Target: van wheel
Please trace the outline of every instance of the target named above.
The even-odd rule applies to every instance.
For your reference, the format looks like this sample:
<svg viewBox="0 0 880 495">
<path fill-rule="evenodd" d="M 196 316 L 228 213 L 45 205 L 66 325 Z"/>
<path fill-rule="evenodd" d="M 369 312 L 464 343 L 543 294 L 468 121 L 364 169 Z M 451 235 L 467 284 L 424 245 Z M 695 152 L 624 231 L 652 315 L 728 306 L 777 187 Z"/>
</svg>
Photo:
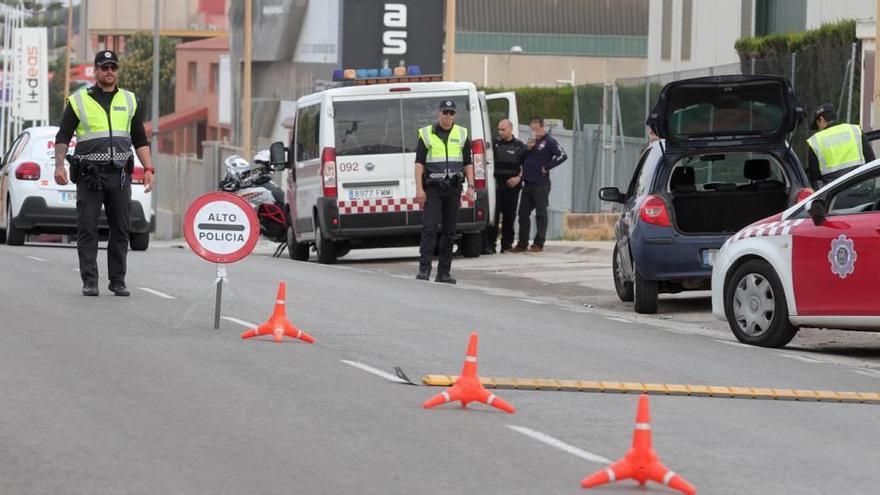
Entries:
<svg viewBox="0 0 880 495">
<path fill-rule="evenodd" d="M 150 236 L 149 232 L 145 233 L 130 233 L 130 246 L 133 251 L 144 251 L 148 249 L 149 244 Z"/>
<path fill-rule="evenodd" d="M 24 244 L 27 233 L 26 231 L 16 228 L 13 222 L 11 206 L 11 198 L 7 198 L 7 205 L 6 212 L 7 210 L 6 240 L 6 244 L 9 245 L 20 246 Z"/>
<path fill-rule="evenodd" d="M 474 258 L 480 256 L 482 249 L 482 237 L 481 233 L 468 233 L 462 235 L 461 244 L 461 249 L 462 253 L 465 258 Z"/>
<path fill-rule="evenodd" d="M 288 225 L 286 234 L 288 245 L 288 252 L 290 259 L 298 261 L 308 261 L 310 254 L 310 247 L 309 243 L 301 243 L 297 242 L 292 225 Z"/>
<path fill-rule="evenodd" d="M 333 241 L 328 239 L 324 236 L 320 225 L 316 221 L 316 228 L 315 232 L 316 238 L 315 244 L 316 246 L 318 262 L 322 264 L 335 264 L 337 259 L 336 245 Z"/>
<path fill-rule="evenodd" d="M 614 246 L 613 253 L 612 265 L 615 289 L 621 301 L 626 302 L 633 302 L 634 298 L 634 291 L 632 281 L 626 280 L 623 272 L 621 268 L 621 262 L 617 245 Z"/>
<path fill-rule="evenodd" d="M 740 342 L 753 345 L 778 348 L 783 347 L 793 339 L 799 329 L 790 323 L 784 290 L 774 269 L 767 262 L 760 260 L 751 260 L 740 266 L 729 280 L 725 292 L 725 311 L 731 330 Z"/>
<path fill-rule="evenodd" d="M 658 307 L 658 285 L 656 281 L 650 281 L 643 279 L 636 266 L 635 271 L 635 281 L 633 285 L 634 301 L 634 309 L 636 313 L 645 314 L 656 314 Z"/>
</svg>

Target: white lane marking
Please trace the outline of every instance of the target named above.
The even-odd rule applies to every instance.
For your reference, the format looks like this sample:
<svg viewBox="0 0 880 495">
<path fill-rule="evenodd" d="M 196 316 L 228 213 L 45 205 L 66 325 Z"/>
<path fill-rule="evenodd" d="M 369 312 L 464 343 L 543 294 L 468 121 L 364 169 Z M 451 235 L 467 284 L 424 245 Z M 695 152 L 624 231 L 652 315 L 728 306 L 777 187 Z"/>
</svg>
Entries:
<svg viewBox="0 0 880 495">
<path fill-rule="evenodd" d="M 44 262 L 48 261 L 49 260 L 41 258 L 34 256 L 32 256 L 28 255 L 27 258 L 37 261 Z"/>
<path fill-rule="evenodd" d="M 620 322 L 627 323 L 632 323 L 632 321 L 622 318 L 610 316 L 611 317 L 607 317 L 607 319 Z"/>
<path fill-rule="evenodd" d="M 534 300 L 523 298 L 519 298 L 520 301 L 528 303 L 535 304 L 543 305 L 548 304 L 547 302 Z"/>
<path fill-rule="evenodd" d="M 505 427 L 553 447 L 571 454 L 588 461 L 603 464 L 610 464 L 612 461 L 601 456 L 584 450 L 566 443 L 553 437 L 532 429 L 515 425 L 509 424 Z"/>
<path fill-rule="evenodd" d="M 406 383 L 405 381 L 396 376 L 386 372 L 362 363 L 348 360 L 341 360 L 341 362 L 383 378 L 396 383 Z"/>
<path fill-rule="evenodd" d="M 778 356 L 800 361 L 813 364 L 824 364 L 824 362 L 820 360 L 814 359 L 806 356 L 802 356 L 793 354 L 781 353 L 777 353 Z"/>
<path fill-rule="evenodd" d="M 156 290 L 144 287 L 139 287 L 139 289 L 146 292 L 157 296 L 166 299 L 176 299 L 176 297 Z"/>
<path fill-rule="evenodd" d="M 222 319 L 241 325 L 250 328 L 256 328 L 259 326 L 257 325 L 249 322 L 236 318 L 228 316 L 221 316 Z"/>
<path fill-rule="evenodd" d="M 717 342 L 728 345 L 734 346 L 751 349 L 755 349 L 755 346 L 753 346 L 745 344 L 738 342 L 723 340 L 719 339 L 715 339 Z"/>
</svg>

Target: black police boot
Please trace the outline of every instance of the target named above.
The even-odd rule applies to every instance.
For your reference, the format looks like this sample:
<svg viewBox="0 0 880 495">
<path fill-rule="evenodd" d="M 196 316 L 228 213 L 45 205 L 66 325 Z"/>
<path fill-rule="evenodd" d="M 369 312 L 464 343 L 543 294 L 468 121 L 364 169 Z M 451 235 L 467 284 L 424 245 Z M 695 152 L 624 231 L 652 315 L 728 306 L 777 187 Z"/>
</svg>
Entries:
<svg viewBox="0 0 880 495">
<path fill-rule="evenodd" d="M 99 296 L 99 290 L 97 284 L 84 284 L 82 291 L 83 296 Z"/>
<path fill-rule="evenodd" d="M 130 293 L 126 286 L 124 282 L 111 282 L 109 286 L 109 290 L 115 294 L 113 295 L 119 296 L 126 297 L 130 296 Z"/>
<path fill-rule="evenodd" d="M 452 284 L 456 284 L 457 283 L 456 279 L 452 278 L 449 274 L 445 274 L 439 273 L 438 274 L 435 279 L 435 282 L 442 283 Z"/>
<path fill-rule="evenodd" d="M 426 268 L 419 267 L 419 271 L 417 275 L 416 274 L 416 279 L 425 281 L 429 280 L 431 269 L 430 267 Z"/>
</svg>

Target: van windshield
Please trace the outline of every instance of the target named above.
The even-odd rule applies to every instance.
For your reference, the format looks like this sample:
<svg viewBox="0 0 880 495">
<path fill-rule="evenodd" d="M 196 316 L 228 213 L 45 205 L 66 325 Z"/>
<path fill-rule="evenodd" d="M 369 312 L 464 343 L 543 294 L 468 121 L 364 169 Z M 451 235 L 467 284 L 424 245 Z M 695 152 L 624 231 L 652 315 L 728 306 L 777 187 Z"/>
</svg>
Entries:
<svg viewBox="0 0 880 495">
<path fill-rule="evenodd" d="M 334 117 L 336 154 L 338 156 L 388 154 L 401 153 L 403 149 L 400 104 L 399 98 L 392 99 L 338 102 L 334 103 Z"/>
<path fill-rule="evenodd" d="M 438 109 L 441 101 L 452 100 L 456 105 L 455 124 L 467 128 L 470 134 L 471 120 L 467 94 L 462 95 L 407 98 L 402 99 L 404 143 L 406 152 L 415 153 L 418 142 L 418 129 L 437 122 Z"/>
</svg>

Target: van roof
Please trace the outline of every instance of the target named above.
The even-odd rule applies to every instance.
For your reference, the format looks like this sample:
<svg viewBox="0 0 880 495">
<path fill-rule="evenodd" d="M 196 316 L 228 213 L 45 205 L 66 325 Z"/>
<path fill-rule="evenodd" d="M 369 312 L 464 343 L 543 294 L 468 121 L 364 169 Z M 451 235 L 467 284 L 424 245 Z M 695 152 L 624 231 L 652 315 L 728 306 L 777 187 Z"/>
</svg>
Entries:
<svg viewBox="0 0 880 495">
<path fill-rule="evenodd" d="M 405 87 L 409 88 L 408 94 L 423 92 L 427 92 L 472 90 L 476 90 L 476 86 L 470 82 L 452 82 L 443 81 L 439 82 L 406 82 L 386 84 L 364 85 L 355 85 L 329 89 L 299 98 L 299 100 L 313 100 L 315 96 L 325 94 L 330 97 L 341 96 L 360 96 L 381 95 L 388 94 L 391 88 L 396 88 Z"/>
</svg>

